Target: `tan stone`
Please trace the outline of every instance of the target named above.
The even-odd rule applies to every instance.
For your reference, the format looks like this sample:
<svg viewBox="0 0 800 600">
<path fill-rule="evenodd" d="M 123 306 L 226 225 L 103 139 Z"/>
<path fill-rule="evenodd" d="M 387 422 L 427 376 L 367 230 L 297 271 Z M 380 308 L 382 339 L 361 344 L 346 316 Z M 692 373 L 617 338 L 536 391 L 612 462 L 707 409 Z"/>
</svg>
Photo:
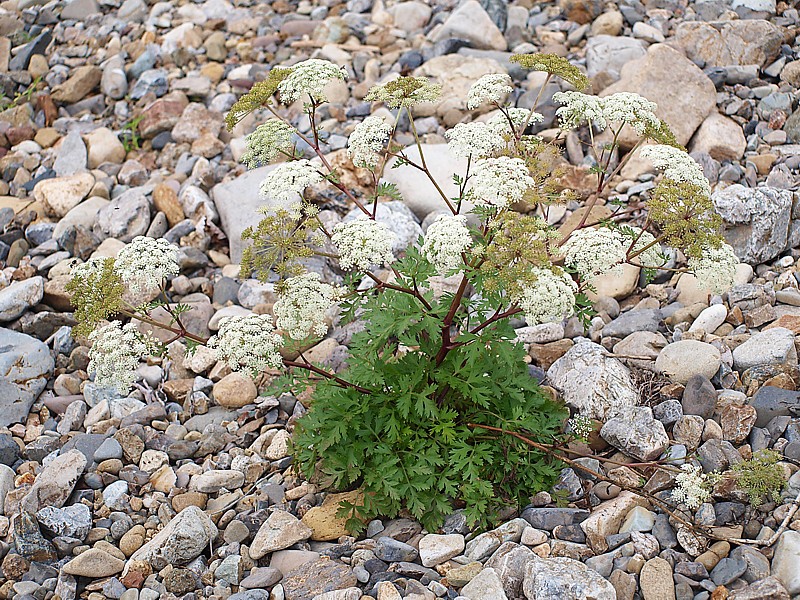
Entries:
<svg viewBox="0 0 800 600">
<path fill-rule="evenodd" d="M 630 510 L 637 506 L 648 508 L 647 500 L 638 495 L 626 490 L 621 492 L 617 497 L 606 501 L 597 506 L 589 517 L 584 521 L 580 525 L 586 535 L 589 546 L 597 553 L 604 553 L 609 549 L 605 538 L 609 535 L 618 533 L 621 523 Z"/>
<path fill-rule="evenodd" d="M 239 408 L 253 403 L 258 394 L 257 389 L 252 379 L 246 375 L 238 372 L 234 372 L 225 376 L 213 386 L 213 395 L 216 402 L 221 406 L 228 408 Z"/>
<path fill-rule="evenodd" d="M 743 156 L 747 143 L 741 126 L 731 119 L 720 114 L 713 110 L 710 115 L 705 119 L 695 134 L 690 150 L 694 152 L 705 152 L 718 161 L 733 160 L 738 160 Z"/>
<path fill-rule="evenodd" d="M 349 492 L 329 494 L 320 506 L 311 508 L 302 518 L 302 522 L 312 530 L 311 539 L 315 541 L 331 541 L 348 534 L 346 523 L 347 519 L 339 517 L 336 514 L 342 502 L 357 504 L 361 502 L 363 493 L 359 490 Z"/>
</svg>

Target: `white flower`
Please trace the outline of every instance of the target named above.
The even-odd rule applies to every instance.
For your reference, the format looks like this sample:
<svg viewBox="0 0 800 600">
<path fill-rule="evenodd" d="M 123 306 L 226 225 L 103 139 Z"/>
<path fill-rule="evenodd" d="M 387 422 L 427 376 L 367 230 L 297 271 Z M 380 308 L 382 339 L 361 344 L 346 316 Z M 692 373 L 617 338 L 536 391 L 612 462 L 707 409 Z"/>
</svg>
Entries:
<svg viewBox="0 0 800 600">
<path fill-rule="evenodd" d="M 696 510 L 702 504 L 708 500 L 711 494 L 708 488 L 710 484 L 707 475 L 702 472 L 700 467 L 687 463 L 681 466 L 682 472 L 677 475 L 675 479 L 676 487 L 672 490 L 671 495 L 672 500 L 676 502 L 683 502 L 690 510 Z"/>
<path fill-rule="evenodd" d="M 717 293 L 721 293 L 727 291 L 733 287 L 736 269 L 739 263 L 739 259 L 730 245 L 724 243 L 718 248 L 706 248 L 701 258 L 688 258 L 688 267 L 692 271 L 702 287 Z"/>
<path fill-rule="evenodd" d="M 487 204 L 502 208 L 506 208 L 511 204 L 522 199 L 526 191 L 535 184 L 524 161 L 518 158 L 501 157 L 478 160 L 472 180 L 471 196 L 478 204 Z"/>
<path fill-rule="evenodd" d="M 288 104 L 307 94 L 316 102 L 323 102 L 327 99 L 324 93 L 324 88 L 331 79 L 346 80 L 346 71 L 343 67 L 339 67 L 330 61 L 318 59 L 308 59 L 291 67 L 291 73 L 279 83 L 278 89 L 282 103 Z"/>
<path fill-rule="evenodd" d="M 531 113 L 531 111 L 527 109 L 511 107 L 506 109 L 508 116 L 499 111 L 489 119 L 486 123 L 488 127 L 502 135 L 510 134 L 519 129 L 526 121 L 530 124 L 540 123 L 544 121 L 544 116 L 536 112 Z M 515 131 L 512 131 L 509 117 L 513 125 Z M 527 118 L 530 114 L 530 119 Z"/>
<path fill-rule="evenodd" d="M 158 239 L 142 236 L 136 236 L 130 243 L 120 250 L 115 260 L 115 270 L 123 281 L 133 293 L 146 293 L 160 287 L 165 279 L 179 274 L 178 255 L 178 248 L 163 238 Z"/>
<path fill-rule="evenodd" d="M 442 215 L 428 227 L 421 250 L 422 254 L 433 264 L 440 275 L 444 275 L 463 264 L 461 255 L 471 247 L 473 242 L 469 229 L 466 224 L 466 217 L 461 216 Z"/>
<path fill-rule="evenodd" d="M 638 134 L 642 135 L 648 127 L 658 127 L 660 123 L 654 112 L 657 108 L 656 104 L 637 94 L 628 92 L 619 92 L 601 99 L 604 118 L 608 123 L 623 123 L 631 125 Z"/>
<path fill-rule="evenodd" d="M 700 165 L 686 152 L 667 145 L 648 145 L 642 149 L 641 156 L 650 160 L 655 168 L 663 172 L 664 177 L 678 183 L 686 183 L 694 185 L 702 189 L 708 196 L 711 192 L 709 181 L 705 176 Z"/>
<path fill-rule="evenodd" d="M 453 155 L 465 158 L 471 157 L 476 158 L 483 158 L 493 155 L 504 147 L 506 142 L 496 131 L 482 122 L 473 122 L 469 123 L 458 123 L 444 134 L 448 142 L 448 147 Z"/>
<path fill-rule="evenodd" d="M 301 159 L 280 164 L 268 173 L 260 186 L 260 192 L 262 196 L 271 198 L 279 202 L 298 204 L 306 187 L 322 182 L 323 176 L 309 160 Z"/>
<path fill-rule="evenodd" d="M 282 359 L 279 351 L 283 343 L 283 338 L 275 332 L 271 316 L 264 314 L 253 314 L 245 316 L 221 318 L 219 332 L 208 340 L 207 346 L 215 351 L 217 359 L 224 362 L 234 371 L 248 370 L 254 378 L 267 367 L 278 368 L 282 367 Z"/>
<path fill-rule="evenodd" d="M 376 168 L 380 158 L 380 153 L 392 132 L 392 126 L 382 117 L 375 114 L 366 118 L 356 126 L 349 138 L 348 147 L 348 154 L 351 158 L 354 165 L 372 170 Z"/>
<path fill-rule="evenodd" d="M 593 124 L 600 129 L 605 129 L 607 123 L 603 108 L 603 101 L 599 97 L 574 91 L 556 92 L 553 97 L 553 101 L 563 104 L 556 111 L 562 129 L 571 129 L 579 127 L 585 122 Z"/>
<path fill-rule="evenodd" d="M 306 339 L 309 335 L 324 336 L 329 327 L 325 321 L 325 314 L 339 299 L 341 290 L 331 285 L 321 282 L 319 274 L 310 272 L 302 275 L 286 279 L 285 288 L 273 308 L 277 327 L 287 332 L 292 339 L 299 340 Z"/>
<path fill-rule="evenodd" d="M 251 169 L 261 165 L 266 165 L 282 151 L 287 152 L 291 151 L 291 137 L 294 130 L 291 126 L 278 119 L 270 119 L 257 127 L 255 131 L 246 136 L 247 149 L 241 158 L 241 162 L 247 164 Z"/>
<path fill-rule="evenodd" d="M 101 257 L 99 258 L 89 258 L 84 262 L 73 265 L 70 272 L 71 277 L 80 279 L 85 281 L 92 277 L 102 273 L 107 257 Z"/>
<path fill-rule="evenodd" d="M 139 333 L 133 323 L 122 325 L 118 320 L 95 330 L 89 335 L 92 345 L 89 351 L 89 361 L 88 372 L 95 375 L 95 382 L 98 386 L 113 388 L 122 394 L 127 394 L 136 378 L 135 371 L 142 356 L 148 355 L 155 351 L 155 343 Z"/>
<path fill-rule="evenodd" d="M 634 226 L 626 226 L 620 231 L 625 237 L 624 243 L 627 249 L 630 248 L 630 255 L 640 251 L 642 252 L 631 259 L 643 267 L 655 268 L 663 265 L 664 261 L 659 243 L 655 243 L 655 237 L 650 233 Z"/>
<path fill-rule="evenodd" d="M 532 285 L 524 287 L 521 292 L 514 300 L 524 312 L 526 322 L 531 326 L 544 323 L 559 322 L 573 314 L 576 300 L 577 286 L 570 276 L 563 272 L 558 274 L 549 269 L 535 267 L 532 270 L 536 277 L 535 281 Z"/>
<path fill-rule="evenodd" d="M 619 232 L 606 228 L 581 228 L 573 232 L 561 248 L 565 258 L 565 264 L 574 269 L 584 279 L 591 278 L 606 273 L 619 273 L 621 269 L 619 265 L 625 260 L 627 247 L 625 243 L 625 239 Z"/>
<path fill-rule="evenodd" d="M 337 248 L 340 255 L 339 262 L 342 269 L 348 269 L 357 268 L 361 270 L 366 270 L 373 264 L 390 264 L 394 259 L 392 248 L 397 236 L 384 224 L 364 217 L 337 224 L 333 227 L 332 241 Z"/>
<path fill-rule="evenodd" d="M 492 102 L 499 103 L 505 99 L 507 95 L 514 91 L 511 85 L 511 78 L 506 74 L 486 74 L 476 81 L 471 87 L 468 93 L 467 100 L 467 109 L 474 109 L 482 104 Z"/>
</svg>

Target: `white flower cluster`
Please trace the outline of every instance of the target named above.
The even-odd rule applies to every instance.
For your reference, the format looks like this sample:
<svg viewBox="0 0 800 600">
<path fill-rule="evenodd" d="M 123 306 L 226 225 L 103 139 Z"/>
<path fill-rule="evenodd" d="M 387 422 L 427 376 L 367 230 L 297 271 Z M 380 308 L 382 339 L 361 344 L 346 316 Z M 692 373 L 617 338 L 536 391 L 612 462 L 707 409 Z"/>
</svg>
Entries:
<svg viewBox="0 0 800 600">
<path fill-rule="evenodd" d="M 329 61 L 320 59 L 309 59 L 298 63 L 291 68 L 291 73 L 281 81 L 278 87 L 280 94 L 281 101 L 286 104 L 293 102 L 306 94 L 313 100 L 317 102 L 327 101 L 323 90 L 330 80 L 335 79 L 346 80 L 346 70 Z"/>
<path fill-rule="evenodd" d="M 355 127 L 349 138 L 348 145 L 348 154 L 351 158 L 354 165 L 372 170 L 376 168 L 379 161 L 381 152 L 392 131 L 392 126 L 382 117 L 375 114 L 366 118 Z"/>
<path fill-rule="evenodd" d="M 428 227 L 421 252 L 434 266 L 440 275 L 444 275 L 463 264 L 461 255 L 471 247 L 473 242 L 470 231 L 466 224 L 466 217 L 462 215 L 453 216 L 449 215 L 442 215 Z"/>
<path fill-rule="evenodd" d="M 574 269 L 584 280 L 607 273 L 619 273 L 621 269 L 620 264 L 625 260 L 627 247 L 625 243 L 625 238 L 617 231 L 606 228 L 581 228 L 573 232 L 561 248 L 565 258 L 565 264 Z"/>
<path fill-rule="evenodd" d="M 246 137 L 247 150 L 242 155 L 240 160 L 250 168 L 254 168 L 260 165 L 266 165 L 282 151 L 288 152 L 291 148 L 291 137 L 294 130 L 291 126 L 278 119 L 270 119 L 258 126 L 258 128 Z"/>
<path fill-rule="evenodd" d="M 583 439 L 587 439 L 591 435 L 593 428 L 592 420 L 585 416 L 579 414 L 567 420 L 567 424 L 571 432 L 576 436 Z"/>
<path fill-rule="evenodd" d="M 321 337 L 327 332 L 328 326 L 325 320 L 325 313 L 337 302 L 341 295 L 341 290 L 331 285 L 321 282 L 319 274 L 311 272 L 302 275 L 286 279 L 284 291 L 274 305 L 273 310 L 278 328 L 287 332 L 292 339 L 303 340 L 312 335 Z"/>
<path fill-rule="evenodd" d="M 155 344 L 139 333 L 133 323 L 121 324 L 118 320 L 95 330 L 89 335 L 92 345 L 89 351 L 89 361 L 88 372 L 95 375 L 95 382 L 98 386 L 116 389 L 120 394 L 127 394 L 136 378 L 135 371 L 142 356 L 148 355 L 155 351 Z"/>
<path fill-rule="evenodd" d="M 656 169 L 663 171 L 664 177 L 679 183 L 689 183 L 702 189 L 707 195 L 711 193 L 710 185 L 700 166 L 690 155 L 683 151 L 668 145 L 648 145 L 642 149 L 641 156 L 650 160 Z"/>
<path fill-rule="evenodd" d="M 526 121 L 530 124 L 540 123 L 545 120 L 542 114 L 525 109 L 512 107 L 506 109 L 507 115 L 500 112 L 494 115 L 486 122 L 487 126 L 502 135 L 510 134 L 519 129 Z M 511 122 L 513 125 L 514 131 L 512 131 Z"/>
<path fill-rule="evenodd" d="M 157 239 L 144 236 L 137 236 L 130 243 L 120 250 L 115 260 L 115 270 L 123 281 L 134 294 L 149 292 L 159 287 L 167 277 L 179 274 L 178 255 L 178 248 L 163 238 Z"/>
<path fill-rule="evenodd" d="M 295 205 L 299 204 L 304 190 L 309 186 L 319 183 L 323 180 L 323 176 L 308 159 L 300 159 L 277 165 L 274 169 L 270 171 L 260 185 L 260 192 L 262 196 L 271 198 L 277 201 Z"/>
<path fill-rule="evenodd" d="M 524 287 L 521 294 L 513 300 L 523 310 L 526 322 L 531 326 L 544 323 L 559 322 L 573 314 L 576 299 L 575 295 L 578 289 L 576 284 L 568 274 L 562 272 L 558 274 L 549 269 L 535 267 L 532 270 L 537 279 L 532 285 Z"/>
<path fill-rule="evenodd" d="M 702 287 L 717 293 L 721 293 L 731 289 L 734 283 L 736 268 L 739 264 L 739 260 L 731 246 L 724 243 L 718 248 L 706 248 L 701 258 L 688 258 L 688 268 L 692 271 Z"/>
<path fill-rule="evenodd" d="M 397 236 L 383 224 L 364 216 L 353 220 L 337 224 L 333 227 L 332 241 L 339 251 L 339 264 L 344 270 L 355 268 L 365 270 L 374 264 L 390 264 L 394 259 L 392 248 Z"/>
<path fill-rule="evenodd" d="M 687 463 L 682 466 L 682 472 L 677 475 L 675 479 L 676 487 L 672 490 L 671 495 L 672 500 L 676 502 L 683 502 L 690 510 L 696 510 L 702 504 L 708 500 L 710 496 L 708 476 L 703 473 L 700 467 Z"/>
<path fill-rule="evenodd" d="M 458 123 L 444 134 L 448 142 L 448 147 L 453 155 L 464 158 L 483 158 L 491 156 L 501 150 L 505 145 L 505 140 L 497 131 L 482 122 Z"/>
<path fill-rule="evenodd" d="M 501 209 L 521 200 L 527 190 L 535 184 L 524 161 L 520 158 L 501 157 L 481 159 L 477 161 L 470 191 L 471 196 L 476 203 L 481 204 L 491 205 Z"/>
<path fill-rule="evenodd" d="M 491 102 L 498 103 L 502 102 L 514 90 L 511 86 L 511 78 L 506 74 L 486 74 L 477 80 L 471 87 L 467 96 L 467 109 L 474 109 L 482 104 Z"/>
<path fill-rule="evenodd" d="M 625 238 L 626 249 L 630 247 L 630 255 L 642 251 L 630 260 L 646 268 L 654 268 L 662 266 L 665 261 L 661 252 L 661 248 L 652 234 L 637 227 L 633 226 L 627 226 L 621 230 Z"/>
<path fill-rule="evenodd" d="M 555 111 L 559 118 L 562 129 L 570 129 L 578 127 L 584 123 L 590 123 L 603 130 L 612 123 L 625 124 L 631 125 L 638 134 L 643 134 L 648 127 L 656 127 L 661 123 L 654 111 L 658 108 L 656 104 L 637 94 L 628 92 L 621 92 L 602 98 L 596 96 L 572 91 L 554 93 L 553 100 L 563 105 Z"/>
<path fill-rule="evenodd" d="M 224 362 L 234 371 L 248 370 L 254 378 L 267 367 L 278 368 L 282 367 L 282 359 L 279 351 L 283 344 L 283 338 L 275 332 L 271 316 L 263 314 L 253 314 L 244 316 L 224 318 L 220 321 L 219 332 L 208 340 L 207 346 L 215 351 L 217 359 Z"/>
<path fill-rule="evenodd" d="M 72 266 L 70 273 L 71 277 L 86 280 L 101 273 L 103 269 L 104 264 L 107 259 L 105 257 L 101 258 L 96 257 L 87 259 L 86 262 L 76 264 Z"/>
</svg>

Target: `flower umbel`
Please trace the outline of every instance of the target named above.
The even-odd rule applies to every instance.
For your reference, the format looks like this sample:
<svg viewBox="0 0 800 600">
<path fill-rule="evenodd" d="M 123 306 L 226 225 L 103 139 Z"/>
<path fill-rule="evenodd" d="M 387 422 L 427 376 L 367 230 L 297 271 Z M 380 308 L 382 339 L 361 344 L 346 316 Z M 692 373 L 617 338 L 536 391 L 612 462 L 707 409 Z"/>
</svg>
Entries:
<svg viewBox="0 0 800 600">
<path fill-rule="evenodd" d="M 641 150 L 641 156 L 650 160 L 655 168 L 663 172 L 665 178 L 678 183 L 685 183 L 693 185 L 701 189 L 707 194 L 711 193 L 710 185 L 699 164 L 686 152 L 669 145 L 658 144 L 646 146 Z"/>
<path fill-rule="evenodd" d="M 463 265 L 462 254 L 471 247 L 473 240 L 469 229 L 466 225 L 466 217 L 461 216 L 442 215 L 428 227 L 421 250 L 422 254 L 433 264 L 440 275 L 445 275 L 450 271 Z"/>
<path fill-rule="evenodd" d="M 178 248 L 163 238 L 157 239 L 144 236 L 137 236 L 132 242 L 121 249 L 115 261 L 115 269 L 121 279 L 133 293 L 144 293 L 152 291 L 160 287 L 166 278 L 177 275 L 179 271 L 178 259 Z"/>
<path fill-rule="evenodd" d="M 292 339 L 301 340 L 313 335 L 320 337 L 327 333 L 328 326 L 325 320 L 325 314 L 336 302 L 340 298 L 341 290 L 331 285 L 321 282 L 319 273 L 310 272 L 305 274 L 287 279 L 283 285 L 282 293 L 273 308 L 277 327 L 287 332 Z"/>
<path fill-rule="evenodd" d="M 330 80 L 335 79 L 346 80 L 346 70 L 327 60 L 315 59 L 309 59 L 298 63 L 290 68 L 291 72 L 278 85 L 281 101 L 286 104 L 293 102 L 306 94 L 315 102 L 323 102 L 327 100 L 323 90 Z"/>
<path fill-rule="evenodd" d="M 555 54 L 545 53 L 540 54 L 513 54 L 510 58 L 511 61 L 517 63 L 524 69 L 546 72 L 552 75 L 556 75 L 571 84 L 577 89 L 582 91 L 588 87 L 589 83 L 588 77 L 566 59 Z"/>
<path fill-rule="evenodd" d="M 98 323 L 115 314 L 122 307 L 122 297 L 125 292 L 125 287 L 114 267 L 115 262 L 113 258 L 90 258 L 87 262 L 76 265 L 71 272 L 71 278 L 65 289 L 71 294 L 71 302 L 75 309 L 75 317 L 78 322 L 74 329 L 74 333 L 80 335 L 88 335 Z"/>
<path fill-rule="evenodd" d="M 537 280 L 531 285 L 523 287 L 521 293 L 513 299 L 524 312 L 526 322 L 531 326 L 544 323 L 559 322 L 573 314 L 575 305 L 575 295 L 578 289 L 576 284 L 566 273 L 553 270 L 535 267 L 533 270 Z"/>
<path fill-rule="evenodd" d="M 623 236 L 617 231 L 606 228 L 583 228 L 574 231 L 562 246 L 566 265 L 574 269 L 584 279 L 590 278 L 611 272 L 616 273 L 620 270 L 619 265 L 625 260 L 627 247 Z"/>
<path fill-rule="evenodd" d="M 476 163 L 470 194 L 476 203 L 491 205 L 501 209 L 521 200 L 527 190 L 533 186 L 535 182 L 529 173 L 528 167 L 522 159 L 503 156 L 494 158 L 479 159 Z"/>
<path fill-rule="evenodd" d="M 471 87 L 468 93 L 467 100 L 467 109 L 474 109 L 483 104 L 492 102 L 499 103 L 503 101 L 513 90 L 511 86 L 511 78 L 506 74 L 486 74 L 477 80 Z"/>
<path fill-rule="evenodd" d="M 348 146 L 348 154 L 351 158 L 355 166 L 362 167 L 372 170 L 376 168 L 380 159 L 380 154 L 392 132 L 392 126 L 381 116 L 373 115 L 366 118 L 356 126 L 349 138 Z"/>
<path fill-rule="evenodd" d="M 293 128 L 279 119 L 270 119 L 258 126 L 255 131 L 246 137 L 247 149 L 240 160 L 250 168 L 254 168 L 260 165 L 266 165 L 282 152 L 287 153 L 292 149 L 291 140 Z"/>
<path fill-rule="evenodd" d="M 681 466 L 682 472 L 677 475 L 675 479 L 676 487 L 672 490 L 671 495 L 673 501 L 684 503 L 689 509 L 694 510 L 698 509 L 700 505 L 707 501 L 710 497 L 709 483 L 707 475 L 703 473 L 700 467 L 687 463 Z"/>
<path fill-rule="evenodd" d="M 300 159 L 277 165 L 273 170 L 269 172 L 261 184 L 260 189 L 261 195 L 289 205 L 295 205 L 299 208 L 302 195 L 306 188 L 322 181 L 324 177 L 308 159 Z"/>
<path fill-rule="evenodd" d="M 221 319 L 218 333 L 207 341 L 207 346 L 215 351 L 218 360 L 223 361 L 234 371 L 244 370 L 249 372 L 254 378 L 267 367 L 279 369 L 282 365 L 282 358 L 279 351 L 283 344 L 283 338 L 275 332 L 271 316 L 264 314 L 253 314 L 245 316 Z"/>
<path fill-rule="evenodd" d="M 719 248 L 707 247 L 700 258 L 689 258 L 688 266 L 698 280 L 701 286 L 717 293 L 721 293 L 730 289 L 734 283 L 736 267 L 739 263 L 739 259 L 730 245 L 723 243 Z"/>
<path fill-rule="evenodd" d="M 602 98 L 573 91 L 556 92 L 553 97 L 554 101 L 563 105 L 556 110 L 561 129 L 573 129 L 579 127 L 585 122 L 592 124 L 601 129 L 606 128 L 607 122 L 604 112 Z"/>
<path fill-rule="evenodd" d="M 470 123 L 459 123 L 445 133 L 451 153 L 456 156 L 466 158 L 470 156 L 474 158 L 485 158 L 491 156 L 501 150 L 506 145 L 503 137 L 485 123 L 481 122 L 472 122 Z"/>
<path fill-rule="evenodd" d="M 389 264 L 395 259 L 391 249 L 397 237 L 387 226 L 374 220 L 363 217 L 335 225 L 333 229 L 332 241 L 340 252 L 339 263 L 343 269 L 350 269 L 357 268 L 361 270 L 366 270 L 373 264 Z"/>
<path fill-rule="evenodd" d="M 88 372 L 95 375 L 95 382 L 98 386 L 113 388 L 122 394 L 127 394 L 136 378 L 135 371 L 142 356 L 149 355 L 157 350 L 153 341 L 149 340 L 137 331 L 135 324 L 129 323 L 122 325 L 118 320 L 111 323 L 94 331 L 89 335 L 92 345 L 89 351 L 89 363 Z"/>
<path fill-rule="evenodd" d="M 506 109 L 507 115 L 500 112 L 492 116 L 486 123 L 489 128 L 500 134 L 508 135 L 519 129 L 526 121 L 530 124 L 534 124 L 543 122 L 544 118 L 540 113 L 534 112 L 532 113 L 526 109 L 512 107 Z M 512 122 L 514 130 L 512 131 L 511 126 Z M 530 113 L 530 118 L 527 117 Z"/>
<path fill-rule="evenodd" d="M 432 83 L 422 77 L 400 77 L 400 78 L 372 87 L 363 100 L 367 101 L 378 101 L 383 102 L 392 108 L 408 108 L 420 103 L 433 102 L 441 96 L 441 85 Z"/>
</svg>

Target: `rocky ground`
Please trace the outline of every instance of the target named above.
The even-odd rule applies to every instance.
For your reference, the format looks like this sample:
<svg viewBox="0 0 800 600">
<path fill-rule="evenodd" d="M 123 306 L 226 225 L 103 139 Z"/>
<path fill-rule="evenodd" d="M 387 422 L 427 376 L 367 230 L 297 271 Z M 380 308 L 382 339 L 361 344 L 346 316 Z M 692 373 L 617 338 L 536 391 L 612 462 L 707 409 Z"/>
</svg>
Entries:
<svg viewBox="0 0 800 600">
<path fill-rule="evenodd" d="M 796 345 L 800 327 L 797 258 L 800 254 L 800 143 L 798 10 L 775 0 L 628 0 L 607 4 L 599 0 L 387 2 L 378 0 L 147 2 L 143 0 L 7 0 L 0 4 L 0 169 L 0 513 L 0 597 L 22 600 L 209 598 L 245 600 L 432 599 L 781 599 L 800 596 L 800 519 L 779 529 L 800 489 L 800 375 Z M 430 166 L 447 186 L 459 164 L 442 146 L 444 129 L 469 117 L 463 100 L 470 83 L 486 72 L 507 71 L 515 80 L 514 104 L 529 108 L 544 82 L 541 74 L 522 72 L 507 59 L 511 50 L 555 52 L 586 68 L 596 92 L 635 91 L 652 99 L 711 180 L 728 239 L 743 262 L 736 287 L 723 297 L 711 295 L 689 275 L 646 283 L 636 269 L 597 282 L 599 314 L 586 334 L 576 321 L 518 329 L 531 357 L 531 371 L 575 407 L 607 421 L 592 447 L 618 463 L 695 456 L 705 471 L 723 471 L 767 447 L 780 453 L 786 484 L 781 501 L 752 507 L 736 486 L 721 487 L 693 516 L 723 538 L 768 539 L 777 531 L 777 542 L 766 547 L 687 537 L 657 503 L 623 488 L 641 489 L 669 501 L 673 475 L 661 469 L 630 467 L 589 458 L 583 463 L 617 485 L 567 467 L 553 495 L 541 493 L 492 532 L 469 531 L 457 511 L 437 533 L 406 519 L 373 521 L 360 538 L 349 537 L 334 513 L 340 499 L 293 475 L 286 441 L 306 399 L 260 395 L 256 384 L 221 365 L 203 348 L 188 358 L 174 345 L 169 359 L 142 365 L 136 391 L 123 399 L 88 381 L 86 340 L 72 336 L 74 322 L 65 286 L 74 259 L 113 255 L 136 235 L 163 236 L 181 247 L 181 274 L 170 282 L 171 297 L 193 306 L 184 318 L 193 332 L 207 336 L 225 315 L 270 311 L 273 286 L 238 277 L 242 229 L 254 223 L 263 168 L 247 173 L 237 160 L 259 115 L 246 119 L 231 134 L 223 129 L 223 113 L 273 65 L 319 56 L 347 66 L 349 81 L 331 86 L 322 119 L 326 150 L 353 187 L 361 182 L 342 153 L 353 124 L 375 108 L 361 101 L 371 84 L 400 69 L 443 82 L 446 101 L 419 114 Z M 439 208 L 421 175 L 406 167 L 388 172 L 404 193 L 404 203 L 387 204 L 384 217 L 408 244 Z M 655 185 L 651 166 L 634 157 L 615 180 L 613 194 L 637 205 Z M 581 139 L 570 133 L 564 143 L 564 184 L 585 195 L 594 187 Z M 347 358 L 348 329 L 337 328 L 306 355 L 339 370 Z M 543 90 L 543 137 L 552 134 L 556 81 Z M 331 195 L 318 197 L 330 221 L 340 219 L 349 207 Z M 548 214 L 564 228 L 580 219 L 577 202 Z M 291 107 L 293 119 L 305 128 L 299 107 Z M 335 279 L 329 264 L 313 266 Z"/>
</svg>

